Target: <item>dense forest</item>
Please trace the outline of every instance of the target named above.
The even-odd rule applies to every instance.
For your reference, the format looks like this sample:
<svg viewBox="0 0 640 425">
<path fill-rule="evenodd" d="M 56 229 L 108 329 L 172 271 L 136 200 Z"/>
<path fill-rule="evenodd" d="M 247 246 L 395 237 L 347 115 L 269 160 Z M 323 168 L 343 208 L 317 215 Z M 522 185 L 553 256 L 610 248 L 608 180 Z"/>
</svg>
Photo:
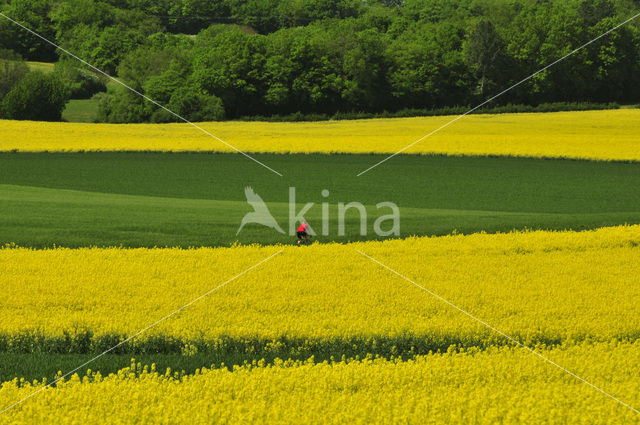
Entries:
<svg viewBox="0 0 640 425">
<path fill-rule="evenodd" d="M 193 120 L 235 119 L 241 117 L 298 114 L 382 113 L 409 109 L 428 110 L 477 104 L 559 58 L 640 11 L 640 0 L 176 0 L 0 0 L 0 11 L 9 16 L 188 119 Z M 122 87 L 110 84 L 68 56 L 0 16 L 0 113 L 9 118 L 34 117 L 29 96 L 51 99 L 56 108 L 69 97 L 100 97 L 100 122 L 172 122 L 176 118 Z M 497 99 L 495 105 L 536 105 L 553 102 L 640 103 L 640 17 Z M 51 76 L 29 71 L 21 60 L 58 62 Z M 60 115 L 40 111 L 44 119 L 60 119 Z"/>
</svg>

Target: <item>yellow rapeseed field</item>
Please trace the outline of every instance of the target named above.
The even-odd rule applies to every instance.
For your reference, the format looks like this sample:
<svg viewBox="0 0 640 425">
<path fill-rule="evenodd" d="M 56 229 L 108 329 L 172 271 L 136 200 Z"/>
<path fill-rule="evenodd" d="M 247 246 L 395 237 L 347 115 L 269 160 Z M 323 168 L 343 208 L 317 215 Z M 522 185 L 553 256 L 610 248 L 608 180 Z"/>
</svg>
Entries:
<svg viewBox="0 0 640 425">
<path fill-rule="evenodd" d="M 112 424 L 262 424 L 267 423 L 292 424 L 484 424 L 639 424 L 640 415 L 589 386 L 522 349 L 502 347 L 479 352 L 473 351 L 418 357 L 415 361 L 398 362 L 379 359 L 346 363 L 278 362 L 272 367 L 260 364 L 236 367 L 232 373 L 226 369 L 203 369 L 194 375 L 176 377 L 169 371 L 160 374 L 152 368 L 146 370 L 135 364 L 107 377 L 95 374 L 82 380 L 76 376 L 54 388 L 48 388 L 3 414 L 0 420 L 14 425 L 107 423 Z M 636 407 L 640 398 L 637 369 L 640 358 L 640 343 L 602 343 L 549 350 L 541 349 L 540 354 L 566 367 L 615 397 Z M 21 385 L 18 381 L 3 383 L 0 389 L 0 407 L 7 406 L 41 388 L 41 383 Z"/>
<path fill-rule="evenodd" d="M 274 354 L 283 359 L 304 356 L 305 351 L 345 353 L 352 343 L 352 353 L 368 357 L 354 360 L 338 359 L 323 362 L 286 360 L 256 361 L 231 368 L 203 368 L 191 374 L 135 364 L 107 377 L 91 371 L 81 379 L 77 374 L 44 390 L 45 381 L 28 382 L 17 379 L 0 384 L 0 411 L 41 389 L 43 390 L 0 415 L 0 423 L 27 424 L 143 423 L 148 424 L 306 423 L 311 424 L 373 423 L 460 424 L 556 424 L 579 423 L 640 424 L 640 414 L 526 350 L 515 346 L 475 321 L 360 254 L 358 249 L 499 329 L 535 347 L 538 353 L 629 405 L 637 407 L 640 394 L 638 373 L 640 308 L 640 224 L 579 232 L 523 232 L 426 237 L 348 244 L 318 244 L 306 247 L 253 246 L 187 249 L 144 249 L 96 248 L 35 250 L 10 246 L 0 249 L 0 351 L 36 351 L 62 344 L 63 351 L 77 349 L 83 329 L 91 331 L 93 339 L 131 335 L 271 255 L 280 253 L 137 338 L 132 349 L 166 348 L 177 342 L 184 356 L 203 351 L 227 350 L 244 341 L 245 356 Z M 423 355 L 411 356 L 402 343 L 421 344 Z M 369 357 L 382 344 L 388 359 Z M 428 353 L 431 346 L 442 349 L 442 353 Z"/>
<path fill-rule="evenodd" d="M 503 338 L 356 252 L 360 250 L 507 333 L 531 343 L 551 343 L 581 339 L 616 340 L 638 336 L 640 319 L 640 225 L 605 228 L 593 231 L 458 235 L 348 244 L 320 244 L 307 247 L 246 247 L 183 249 L 101 249 L 95 248 L 36 250 L 13 248 L 0 249 L 0 287 L 4 288 L 0 303 L 0 343 L 7 350 L 27 331 L 51 339 L 89 329 L 96 338 L 108 334 L 129 335 L 229 279 L 277 251 L 283 252 L 139 337 L 137 345 L 154 336 L 176 340 L 187 346 L 190 341 L 200 342 L 205 349 L 216 350 L 216 338 L 234 338 L 247 341 L 270 341 L 277 346 L 279 337 L 300 338 L 295 344 L 341 344 L 355 337 L 374 345 L 376 338 L 398 341 L 415 337 L 435 346 L 505 343 Z"/>
<path fill-rule="evenodd" d="M 410 148 L 405 153 L 426 153 L 486 155 L 502 155 L 582 158 L 608 160 L 640 160 L 640 110 L 625 109 L 618 110 L 524 114 L 479 115 L 466 116 L 439 132 Z M 202 127 L 239 149 L 248 152 L 284 152 L 394 153 L 444 124 L 454 117 L 431 117 L 292 123 L 237 122 L 201 123 Z M 111 151 L 134 150 L 175 151 L 232 151 L 232 149 L 187 124 L 124 124 L 38 123 L 23 121 L 0 121 L 0 151 Z"/>
</svg>

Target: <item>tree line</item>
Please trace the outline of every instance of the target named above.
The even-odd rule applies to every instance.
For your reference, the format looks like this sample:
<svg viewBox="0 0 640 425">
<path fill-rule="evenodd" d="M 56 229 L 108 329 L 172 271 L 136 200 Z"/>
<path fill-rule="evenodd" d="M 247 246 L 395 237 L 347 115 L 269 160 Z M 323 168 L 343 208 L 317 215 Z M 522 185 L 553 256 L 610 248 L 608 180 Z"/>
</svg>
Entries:
<svg viewBox="0 0 640 425">
<path fill-rule="evenodd" d="M 12 0 L 3 2 L 3 12 L 51 39 L 191 121 L 294 114 L 381 114 L 410 109 L 423 111 L 477 104 L 591 40 L 640 10 L 639 0 L 247 0 L 153 0 Z M 496 105 L 536 105 L 554 102 L 637 103 L 640 98 L 640 25 L 635 22 L 620 28 L 531 79 L 497 100 Z M 111 86 L 100 96 L 100 122 L 169 122 L 177 119 L 127 90 Z M 10 23 L 0 20 L 0 46 L 31 60 L 57 60 L 57 51 Z M 61 54 L 58 75 L 67 84 L 66 94 L 83 84 L 87 96 L 104 88 L 81 69 L 73 76 L 68 58 Z"/>
</svg>

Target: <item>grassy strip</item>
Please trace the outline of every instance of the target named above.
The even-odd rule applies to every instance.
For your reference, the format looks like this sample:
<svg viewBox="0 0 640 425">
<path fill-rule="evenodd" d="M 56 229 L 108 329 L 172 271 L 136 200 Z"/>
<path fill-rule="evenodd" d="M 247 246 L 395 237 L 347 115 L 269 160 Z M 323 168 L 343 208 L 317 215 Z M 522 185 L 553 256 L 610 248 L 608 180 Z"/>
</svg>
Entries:
<svg viewBox="0 0 640 425">
<path fill-rule="evenodd" d="M 89 99 L 72 99 L 68 101 L 62 114 L 63 121 L 71 122 L 93 123 L 97 117 L 99 104 L 99 99 L 94 97 Z"/>
<path fill-rule="evenodd" d="M 409 334 L 390 337 L 380 336 L 353 336 L 338 338 L 281 337 L 273 339 L 258 336 L 250 338 L 223 336 L 214 339 L 186 340 L 159 335 L 136 339 L 123 343 L 126 339 L 125 335 L 111 334 L 96 336 L 90 330 L 54 337 L 28 332 L 15 335 L 0 335 L 0 352 L 25 354 L 34 353 L 61 354 L 98 354 L 117 346 L 111 353 L 116 354 L 176 354 L 193 355 L 199 353 L 214 354 L 223 358 L 229 356 L 245 356 L 260 358 L 272 356 L 282 358 L 307 358 L 312 355 L 345 356 L 349 357 L 372 355 L 389 356 L 423 354 L 433 351 L 446 351 L 450 346 L 473 347 L 486 347 L 492 345 L 501 345 L 509 342 L 488 332 L 480 332 L 476 335 L 462 335 L 455 333 L 433 333 L 429 335 L 415 335 Z M 525 341 L 529 344 L 542 344 L 549 345 L 562 343 L 561 336 L 540 335 L 534 338 L 530 337 Z"/>
<path fill-rule="evenodd" d="M 41 71 L 45 73 L 49 73 L 53 72 L 55 63 L 44 62 L 28 61 L 26 62 L 30 70 L 35 71 Z"/>
<path fill-rule="evenodd" d="M 39 353 L 24 354 L 8 353 L 0 353 L 0 382 L 11 380 L 15 378 L 31 381 L 46 378 L 48 382 L 52 382 L 60 372 L 66 373 L 94 358 L 91 354 L 61 354 Z M 225 361 L 216 356 L 209 354 L 200 354 L 192 356 L 185 356 L 178 354 L 136 354 L 135 360 L 145 365 L 156 364 L 157 370 L 165 372 L 168 368 L 174 371 L 180 371 L 186 374 L 192 374 L 198 369 L 204 367 L 219 366 Z M 113 354 L 107 354 L 77 371 L 79 376 L 86 376 L 88 370 L 99 371 L 104 375 L 116 372 L 130 365 L 132 357 L 127 355 Z M 241 358 L 236 359 L 229 357 L 225 365 L 243 364 L 245 359 Z"/>
<path fill-rule="evenodd" d="M 222 337 L 212 341 L 186 341 L 173 340 L 165 337 L 151 338 L 141 342 L 127 343 L 110 352 L 78 372 L 82 376 L 88 369 L 99 370 L 103 374 L 115 372 L 128 364 L 132 357 L 144 364 L 156 363 L 158 370 L 163 371 L 167 368 L 192 374 L 197 368 L 224 365 L 228 367 L 262 360 L 270 365 L 277 359 L 305 360 L 312 357 L 317 361 L 364 358 L 369 357 L 411 359 L 420 355 L 470 349 L 483 349 L 514 344 L 487 332 L 463 338 L 454 334 L 425 336 L 409 335 L 394 337 L 347 337 L 342 339 L 322 340 L 283 337 L 273 340 L 259 338 L 249 339 Z M 50 380 L 60 371 L 67 372 L 111 348 L 125 337 L 114 335 L 91 339 L 87 333 L 69 339 L 43 338 L 25 335 L 0 338 L 0 382 L 18 377 L 30 380 L 46 377 Z M 566 342 L 559 337 L 542 336 L 522 341 L 530 346 L 570 346 L 594 339 L 586 337 Z M 632 337 L 622 337 L 619 341 L 630 342 L 637 341 L 639 334 Z"/>
<path fill-rule="evenodd" d="M 61 373 L 66 373 L 91 360 L 90 364 L 77 370 L 80 376 L 86 375 L 88 370 L 99 371 L 104 375 L 114 373 L 130 364 L 132 359 L 144 365 L 156 364 L 156 369 L 161 372 L 169 369 L 191 375 L 199 368 L 232 367 L 257 362 L 272 364 L 281 359 L 304 361 L 311 358 L 318 362 L 374 358 L 409 360 L 419 356 L 437 353 L 486 350 L 515 345 L 504 339 L 489 338 L 463 341 L 452 336 L 450 340 L 432 341 L 420 337 L 390 338 L 351 338 L 340 341 L 316 341 L 282 338 L 275 341 L 243 341 L 231 338 L 217 341 L 219 350 L 197 352 L 194 345 L 182 347 L 181 352 L 160 352 L 117 350 L 96 358 L 103 351 L 82 353 L 35 352 L 0 352 L 0 382 L 23 378 L 28 381 L 45 377 L 50 381 Z M 525 341 L 527 346 L 538 349 L 566 348 L 599 342 L 594 339 L 586 337 L 580 340 L 562 341 L 558 338 L 547 338 Z M 615 341 L 626 344 L 638 342 L 640 334 L 630 338 L 621 338 Z M 617 343 L 614 341 L 599 341 L 603 343 Z"/>
</svg>

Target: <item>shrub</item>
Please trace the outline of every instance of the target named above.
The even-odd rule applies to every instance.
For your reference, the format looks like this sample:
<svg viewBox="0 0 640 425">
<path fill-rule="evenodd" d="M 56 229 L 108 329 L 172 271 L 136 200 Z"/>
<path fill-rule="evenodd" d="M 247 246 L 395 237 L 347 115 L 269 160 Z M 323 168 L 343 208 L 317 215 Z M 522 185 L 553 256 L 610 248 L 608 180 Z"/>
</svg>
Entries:
<svg viewBox="0 0 640 425">
<path fill-rule="evenodd" d="M 194 89 L 183 87 L 174 91 L 168 104 L 167 108 L 186 119 L 190 121 L 215 121 L 224 119 L 225 113 L 222 100 L 216 96 L 199 93 Z M 159 108 L 152 116 L 152 121 L 157 122 L 165 122 L 180 121 L 178 118 L 163 109 Z"/>
<path fill-rule="evenodd" d="M 0 106 L 0 114 L 5 118 L 23 120 L 60 121 L 62 113 L 68 98 L 64 85 L 57 76 L 45 74 L 39 71 L 34 71 L 26 74 L 9 92 L 4 98 Z"/>
<path fill-rule="evenodd" d="M 138 95 L 122 87 L 116 88 L 105 93 L 101 93 L 97 94 L 99 101 L 98 115 L 96 119 L 97 122 L 116 123 L 136 123 L 148 121 L 152 109 L 152 105 Z"/>
</svg>

